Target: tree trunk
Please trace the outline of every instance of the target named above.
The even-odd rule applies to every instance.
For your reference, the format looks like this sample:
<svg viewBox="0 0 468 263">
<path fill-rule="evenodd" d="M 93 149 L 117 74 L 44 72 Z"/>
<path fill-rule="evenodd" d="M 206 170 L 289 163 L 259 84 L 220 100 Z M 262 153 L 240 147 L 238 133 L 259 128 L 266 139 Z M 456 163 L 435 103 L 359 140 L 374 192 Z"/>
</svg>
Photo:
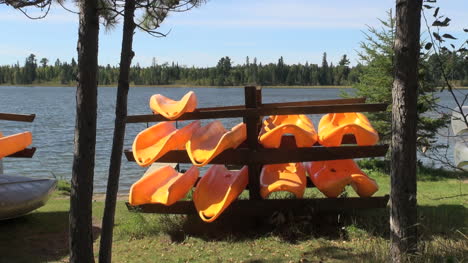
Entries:
<svg viewBox="0 0 468 263">
<path fill-rule="evenodd" d="M 396 0 L 396 36 L 394 46 L 395 54 L 393 91 L 392 92 L 393 101 L 392 116 L 392 144 L 391 148 L 392 160 L 391 166 L 390 227 L 391 246 L 390 251 L 392 262 L 400 262 L 405 260 L 405 254 L 417 251 L 417 211 L 416 160 L 416 135 L 417 113 L 418 67 L 420 48 L 420 25 L 422 0 Z"/>
<path fill-rule="evenodd" d="M 126 126 L 125 121 L 127 114 L 127 100 L 129 88 L 129 75 L 131 63 L 134 53 L 132 50 L 133 38 L 135 27 L 134 19 L 135 5 L 135 0 L 127 0 L 125 4 L 124 20 L 123 35 L 121 53 L 119 78 L 116 103 L 116 115 L 113 142 L 110 163 L 107 187 L 104 215 L 102 223 L 102 227 L 99 258 L 99 262 L 104 263 L 110 263 L 112 254 L 112 244 L 114 221 L 117 194 L 118 190 L 120 172 Z"/>
<path fill-rule="evenodd" d="M 70 262 L 84 263 L 89 262 L 94 262 L 93 247 L 92 224 L 92 203 L 96 134 L 97 100 L 98 45 L 99 27 L 99 21 L 97 5 L 97 1 L 93 0 L 83 0 L 78 2 L 80 10 L 79 19 L 78 56 L 78 84 L 76 94 L 76 116 L 75 137 L 74 142 L 75 146 L 71 185 L 69 225 L 69 231 Z"/>
</svg>

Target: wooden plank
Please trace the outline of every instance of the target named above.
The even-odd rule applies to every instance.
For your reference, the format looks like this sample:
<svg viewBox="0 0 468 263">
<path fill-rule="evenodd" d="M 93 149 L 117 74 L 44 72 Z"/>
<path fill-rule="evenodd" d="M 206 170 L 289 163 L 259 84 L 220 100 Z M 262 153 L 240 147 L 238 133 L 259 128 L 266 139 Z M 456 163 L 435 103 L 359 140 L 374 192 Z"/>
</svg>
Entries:
<svg viewBox="0 0 468 263">
<path fill-rule="evenodd" d="M 361 198 L 357 197 L 343 198 L 325 198 L 303 199 L 277 199 L 255 200 L 236 200 L 223 212 L 223 216 L 232 215 L 240 216 L 245 215 L 267 216 L 279 211 L 291 211 L 296 215 L 306 215 L 321 212 L 338 212 L 359 209 L 365 209 L 386 208 L 389 199 L 388 195 L 376 197 Z M 198 214 L 192 201 L 180 201 L 170 206 L 166 206 L 159 204 L 146 204 L 137 206 L 133 206 L 127 203 L 127 207 L 130 211 L 146 213 L 173 214 Z"/>
<path fill-rule="evenodd" d="M 388 145 L 376 145 L 372 146 L 353 146 L 323 147 L 319 146 L 304 148 L 289 148 L 283 147 L 276 149 L 270 149 L 260 148 L 256 151 L 251 151 L 246 148 L 228 149 L 213 159 L 209 164 L 248 164 L 252 163 L 257 164 L 272 164 L 292 162 L 302 162 L 314 160 L 317 161 L 376 157 L 384 156 L 388 149 Z M 191 162 L 185 150 L 177 150 L 169 152 L 160 158 L 157 162 L 170 163 L 178 162 L 179 163 L 191 163 Z M 133 154 L 129 149 L 124 151 L 128 161 L 134 161 Z"/>
<path fill-rule="evenodd" d="M 0 120 L 12 121 L 25 122 L 33 122 L 35 118 L 36 115 L 34 114 L 22 114 L 4 113 L 0 113 Z"/>
<path fill-rule="evenodd" d="M 225 118 L 256 117 L 260 116 L 275 115 L 304 114 L 321 114 L 332 113 L 355 112 L 373 112 L 386 110 L 388 104 L 378 103 L 374 104 L 358 103 L 354 103 L 350 104 L 311 105 L 299 106 L 293 106 L 269 108 L 250 109 L 246 108 L 242 109 L 213 110 L 207 111 L 198 111 L 186 113 L 176 120 L 191 120 L 202 119 Z M 150 114 L 148 115 L 137 115 L 127 116 L 126 121 L 128 123 L 152 122 L 165 121 L 169 120 L 161 115 L 156 115 Z"/>
<path fill-rule="evenodd" d="M 250 200 L 261 200 L 260 189 L 260 173 L 261 165 L 253 163 L 248 163 L 249 187 L 249 196 Z M 258 128 L 260 124 L 260 120 L 259 116 L 249 116 L 244 119 L 247 126 L 247 145 L 251 152 L 256 152 L 259 147 L 258 140 Z M 261 90 L 253 86 L 249 86 L 244 88 L 245 96 L 245 102 L 246 108 L 251 108 L 256 109 L 261 103 Z"/>
<path fill-rule="evenodd" d="M 367 98 L 350 98 L 346 99 L 333 99 L 325 100 L 303 101 L 292 102 L 274 103 L 268 103 L 262 104 L 262 108 L 269 108 L 282 107 L 293 106 L 322 105 L 327 105 L 331 104 L 335 105 L 340 104 L 348 104 L 361 103 L 365 103 L 366 99 Z"/>
<path fill-rule="evenodd" d="M 6 158 L 32 158 L 34 156 L 36 149 L 37 148 L 33 147 L 31 148 L 27 148 L 23 150 L 10 155 L 6 156 Z"/>
<path fill-rule="evenodd" d="M 356 103 L 352 104 L 318 105 L 294 106 L 285 107 L 269 108 L 262 108 L 257 111 L 260 116 L 275 115 L 279 115 L 302 114 L 320 114 L 333 113 L 356 112 L 371 112 L 382 111 L 386 110 L 388 105 L 383 103 L 375 103 L 371 104 L 361 103 Z M 253 114 L 248 112 L 247 114 Z"/>
<path fill-rule="evenodd" d="M 184 114 L 176 120 L 190 120 L 203 119 L 226 118 L 234 118 L 243 117 L 248 114 L 249 110 L 245 109 L 229 109 L 225 110 L 201 111 L 189 112 Z M 135 115 L 127 116 L 126 123 L 133 123 L 150 122 L 169 121 L 161 115 L 155 115 L 151 114 L 149 115 Z"/>
<path fill-rule="evenodd" d="M 277 107 L 296 106 L 317 105 L 340 104 L 366 103 L 366 98 L 362 97 L 363 98 L 355 98 L 333 99 L 323 100 L 301 101 L 290 102 L 272 103 L 261 103 L 261 108 L 272 108 Z M 198 108 L 195 110 L 199 112 L 210 111 L 230 110 L 239 109 L 246 109 L 245 105 L 233 105 L 229 106 L 205 107 Z M 153 114 L 156 115 L 158 114 Z"/>
</svg>

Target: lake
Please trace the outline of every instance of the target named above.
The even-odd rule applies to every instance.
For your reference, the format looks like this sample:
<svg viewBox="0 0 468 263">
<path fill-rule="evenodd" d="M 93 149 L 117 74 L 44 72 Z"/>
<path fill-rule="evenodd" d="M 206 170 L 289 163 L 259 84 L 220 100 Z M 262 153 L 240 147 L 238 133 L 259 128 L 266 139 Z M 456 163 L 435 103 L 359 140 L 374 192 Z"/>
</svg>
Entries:
<svg viewBox="0 0 468 263">
<path fill-rule="evenodd" d="M 54 174 L 57 178 L 70 179 L 73 159 L 73 147 L 75 119 L 75 88 L 71 87 L 0 87 L 0 112 L 36 114 L 36 120 L 32 123 L 0 121 L 0 130 L 6 135 L 28 130 L 33 131 L 33 146 L 38 148 L 34 157 L 30 159 L 4 158 L 4 174 L 18 175 L 19 174 L 34 177 L 50 177 Z M 139 87 L 130 89 L 128 100 L 128 115 L 151 113 L 148 102 L 151 95 L 159 93 L 174 99 L 178 99 L 191 89 L 197 94 L 199 107 L 206 107 L 236 105 L 244 103 L 243 89 L 235 88 L 171 88 Z M 105 192 L 113 133 L 115 113 L 116 88 L 101 87 L 98 92 L 99 98 L 97 132 L 95 179 L 94 192 L 99 193 Z M 332 99 L 339 98 L 340 90 L 335 88 L 317 89 L 279 89 L 267 88 L 262 91 L 264 103 L 294 101 Z M 119 192 L 123 193 L 127 192 L 132 183 L 139 179 L 146 169 L 126 160 L 123 156 L 122 168 Z M 127 124 L 125 140 L 125 148 L 130 148 L 137 133 L 146 128 L 147 124 Z M 440 103 L 450 108 L 455 106 L 450 97 L 448 92 L 437 93 L 440 98 Z M 243 120 L 237 119 L 222 119 L 224 126 L 230 128 Z M 314 125 L 318 126 L 321 115 L 311 115 Z M 203 120 L 201 124 L 205 125 L 210 120 Z M 449 158 L 452 158 L 452 150 L 449 150 Z M 182 126 L 188 122 L 179 122 Z"/>
</svg>

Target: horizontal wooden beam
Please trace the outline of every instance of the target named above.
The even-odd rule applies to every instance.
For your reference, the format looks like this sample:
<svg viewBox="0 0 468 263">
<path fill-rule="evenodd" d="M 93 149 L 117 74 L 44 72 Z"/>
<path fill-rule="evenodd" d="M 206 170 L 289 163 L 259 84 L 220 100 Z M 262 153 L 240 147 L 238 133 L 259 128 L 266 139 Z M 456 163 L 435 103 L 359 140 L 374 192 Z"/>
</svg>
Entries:
<svg viewBox="0 0 468 263">
<path fill-rule="evenodd" d="M 350 146 L 328 147 L 321 147 L 295 148 L 294 149 L 288 148 L 269 149 L 265 148 L 252 151 L 246 148 L 228 149 L 213 159 L 209 164 L 272 164 L 294 162 L 303 162 L 312 160 L 316 161 L 331 160 L 348 159 L 374 157 L 384 156 L 388 149 L 388 145 L 376 145 L 374 146 Z M 166 163 L 191 163 L 186 150 L 175 150 L 169 152 L 156 161 Z M 129 150 L 124 150 L 127 160 L 134 161 L 133 152 Z"/>
<path fill-rule="evenodd" d="M 252 117 L 274 115 L 306 114 L 321 114 L 332 113 L 355 112 L 373 112 L 386 110 L 387 104 L 380 103 L 376 104 L 356 103 L 350 104 L 341 104 L 319 105 L 290 106 L 282 107 L 260 107 L 257 109 L 249 109 L 245 108 L 239 109 L 234 109 L 214 110 L 189 112 L 182 115 L 176 120 L 191 120 L 202 119 L 225 118 Z M 161 115 L 156 115 L 150 114 L 148 115 L 137 115 L 127 116 L 126 121 L 128 123 L 152 122 L 165 121 L 170 121 Z"/>
<path fill-rule="evenodd" d="M 259 108 L 257 114 L 261 116 L 276 115 L 304 114 L 322 114 L 333 113 L 356 112 L 371 112 L 382 111 L 386 110 L 388 104 L 378 103 L 374 104 L 358 103 L 353 104 L 347 104 L 325 105 L 317 105 L 299 106 L 295 106 L 272 108 Z"/>
<path fill-rule="evenodd" d="M 334 99 L 323 100 L 303 101 L 288 102 L 274 103 L 265 103 L 261 104 L 261 107 L 266 108 L 282 107 L 291 106 L 300 106 L 313 105 L 342 104 L 365 103 L 366 99 L 365 96 L 361 98 L 356 98 Z M 246 109 L 245 105 L 233 105 L 231 106 L 208 107 L 199 108 L 196 110 L 201 111 L 224 110 L 241 109 Z"/>
<path fill-rule="evenodd" d="M 36 149 L 37 148 L 33 147 L 31 148 L 27 148 L 23 150 L 10 155 L 6 156 L 6 158 L 32 158 L 34 156 Z"/>
<path fill-rule="evenodd" d="M 12 121 L 25 122 L 33 122 L 35 118 L 36 115 L 34 114 L 22 114 L 4 113 L 0 113 L 0 120 Z"/>
<path fill-rule="evenodd" d="M 222 216 L 233 215 L 248 215 L 267 216 L 279 211 L 290 211 L 297 215 L 306 215 L 321 212 L 338 212 L 359 209 L 367 209 L 386 208 L 390 196 L 386 195 L 379 197 L 375 197 L 361 198 L 357 197 L 343 198 L 325 198 L 303 199 L 277 199 L 255 200 L 236 200 L 224 211 Z M 127 208 L 131 211 L 145 213 L 174 214 L 197 214 L 193 201 L 180 201 L 170 206 L 166 206 L 161 204 L 146 204 L 137 206 L 133 206 L 127 203 Z"/>
</svg>

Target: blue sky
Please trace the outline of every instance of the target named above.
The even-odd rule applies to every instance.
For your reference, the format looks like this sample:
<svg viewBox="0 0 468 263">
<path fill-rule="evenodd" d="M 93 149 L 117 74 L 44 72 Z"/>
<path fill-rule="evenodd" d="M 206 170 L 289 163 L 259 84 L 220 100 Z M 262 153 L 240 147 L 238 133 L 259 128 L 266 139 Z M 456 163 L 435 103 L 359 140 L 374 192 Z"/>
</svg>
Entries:
<svg viewBox="0 0 468 263">
<path fill-rule="evenodd" d="M 175 61 L 182 65 L 193 66 L 214 66 L 222 56 L 230 56 L 235 64 L 244 63 L 246 55 L 263 63 L 275 62 L 282 55 L 286 63 L 320 63 L 323 52 L 327 52 L 329 61 L 336 63 L 343 54 L 347 54 L 355 65 L 357 61 L 357 51 L 367 25 L 378 26 L 378 18 L 384 18 L 387 10 L 394 7 L 395 1 L 389 0 L 329 0 L 325 1 L 311 0 L 211 0 L 196 10 L 171 15 L 160 29 L 162 33 L 171 31 L 167 38 L 154 38 L 140 31 L 136 33 L 134 40 L 134 50 L 136 54 L 133 62 L 145 66 L 150 64 L 154 56 L 158 63 Z M 46 57 L 53 62 L 57 59 L 69 61 L 76 56 L 78 18 L 76 14 L 70 13 L 57 6 L 53 7 L 47 18 L 40 20 L 30 20 L 18 11 L 1 4 L 0 9 L 0 65 L 19 62 L 23 63 L 26 56 L 33 52 L 39 58 Z M 117 65 L 119 61 L 122 29 L 120 25 L 109 31 L 101 29 L 100 38 L 99 65 Z M 466 39 L 466 35 L 461 33 L 463 27 L 468 27 L 468 0 L 439 0 L 440 13 L 453 18 L 450 29 L 452 34 Z M 73 4 L 67 4 L 68 8 L 78 10 Z M 31 15 L 38 11 L 30 9 Z"/>
</svg>

